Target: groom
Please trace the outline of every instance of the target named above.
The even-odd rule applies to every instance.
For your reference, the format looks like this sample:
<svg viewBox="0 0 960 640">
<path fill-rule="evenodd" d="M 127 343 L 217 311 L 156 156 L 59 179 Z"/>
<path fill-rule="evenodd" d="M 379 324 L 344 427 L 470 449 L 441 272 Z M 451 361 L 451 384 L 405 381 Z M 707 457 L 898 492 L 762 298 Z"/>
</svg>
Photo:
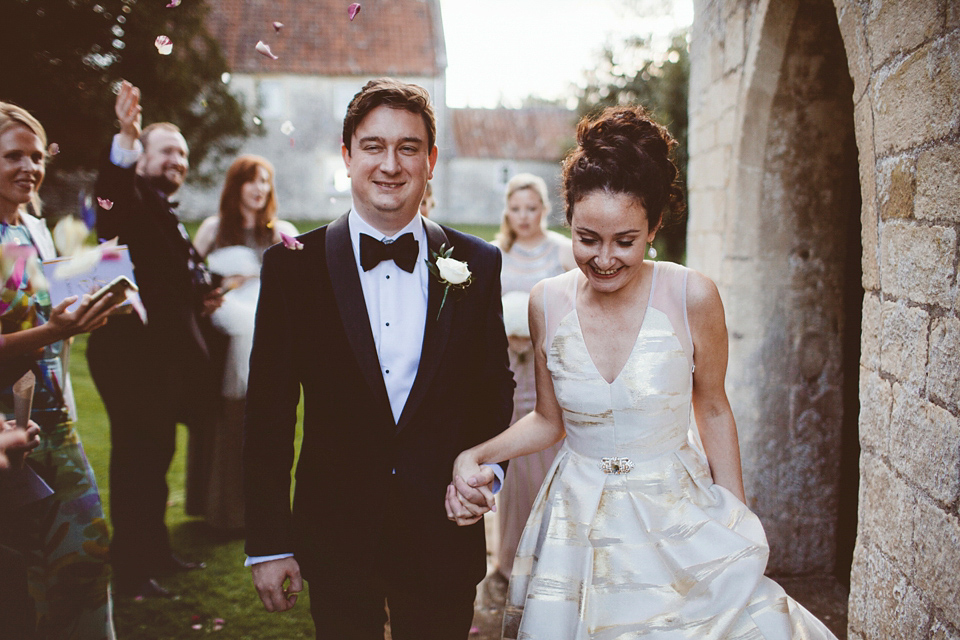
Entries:
<svg viewBox="0 0 960 640">
<path fill-rule="evenodd" d="M 459 527 L 448 519 L 443 503 L 457 453 L 494 435 L 509 425 L 513 386 L 501 313 L 498 250 L 488 243 L 431 222 L 417 212 L 437 159 L 434 111 L 424 88 L 386 78 L 368 82 L 349 104 L 343 127 L 342 155 L 351 178 L 353 206 L 348 215 L 298 238 L 303 248 L 278 245 L 265 252 L 248 390 L 244 454 L 247 551 L 256 589 L 268 612 L 292 608 L 304 578 L 310 583 L 310 606 L 319 639 L 383 639 L 386 598 L 394 640 L 467 638 L 476 586 L 486 572 L 483 527 Z M 450 257 L 464 263 L 473 275 L 465 284 L 448 289 L 428 266 L 442 246 L 454 248 Z M 303 432 L 292 512 L 289 504 L 298 400 L 303 389 Z M 477 491 L 475 512 L 486 510 Z M 492 470 L 481 481 L 493 484 Z"/>
</svg>

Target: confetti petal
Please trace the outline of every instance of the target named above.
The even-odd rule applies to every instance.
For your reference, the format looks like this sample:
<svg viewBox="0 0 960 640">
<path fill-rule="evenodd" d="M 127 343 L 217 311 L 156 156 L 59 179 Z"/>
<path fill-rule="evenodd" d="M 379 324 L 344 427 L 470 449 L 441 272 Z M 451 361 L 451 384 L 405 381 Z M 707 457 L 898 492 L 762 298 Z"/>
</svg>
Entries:
<svg viewBox="0 0 960 640">
<path fill-rule="evenodd" d="M 262 125 L 262 120 L 261 118 L 257 116 L 253 116 L 252 120 L 254 124 L 254 125 L 258 126 Z"/>
<path fill-rule="evenodd" d="M 282 232 L 280 233 L 283 244 L 287 249 L 298 250 L 302 250 L 304 245 L 299 241 L 295 238 Z"/>
<path fill-rule="evenodd" d="M 271 24 L 274 28 L 276 33 L 279 33 L 281 29 L 284 25 L 280 22 L 275 21 Z"/>
<path fill-rule="evenodd" d="M 174 8 L 180 5 L 181 4 L 181 0 L 170 0 L 170 1 L 166 6 L 166 8 Z"/>
<path fill-rule="evenodd" d="M 113 202 L 109 199 L 97 197 L 97 201 L 100 207 L 105 210 L 109 211 L 113 206 Z"/>
<path fill-rule="evenodd" d="M 198 631 L 202 629 L 203 625 L 199 623 L 192 625 L 192 629 L 197 630 L 199 630 Z"/>
<path fill-rule="evenodd" d="M 49 145 L 47 151 L 49 156 L 54 156 L 60 154 L 60 148 L 58 144 L 54 142 Z"/>
<path fill-rule="evenodd" d="M 281 133 L 287 136 L 291 135 L 296 128 L 290 120 L 285 120 L 287 121 L 283 122 L 280 128 Z"/>
<path fill-rule="evenodd" d="M 155 41 L 155 45 L 160 55 L 170 55 L 172 52 L 172 46 L 173 48 L 172 40 L 168 36 L 164 35 L 159 35 Z"/>
<path fill-rule="evenodd" d="M 359 12 L 360 12 L 361 6 L 359 3 L 352 3 L 348 8 L 348 12 L 349 18 L 352 22 Z"/>
<path fill-rule="evenodd" d="M 274 60 L 277 60 L 279 57 L 273 54 L 269 46 L 262 41 L 258 41 L 255 48 L 261 54 Z"/>
<path fill-rule="evenodd" d="M 75 255 L 82 249 L 84 241 L 89 234 L 89 230 L 86 224 L 80 220 L 69 215 L 63 217 L 58 221 L 53 230 L 52 235 L 55 245 L 60 255 L 68 257 Z"/>
</svg>

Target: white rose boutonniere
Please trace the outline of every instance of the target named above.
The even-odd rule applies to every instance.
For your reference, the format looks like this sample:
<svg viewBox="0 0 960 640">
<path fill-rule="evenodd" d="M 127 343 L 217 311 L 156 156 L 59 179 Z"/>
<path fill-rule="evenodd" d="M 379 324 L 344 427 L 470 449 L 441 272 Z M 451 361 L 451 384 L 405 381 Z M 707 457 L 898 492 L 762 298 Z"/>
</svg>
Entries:
<svg viewBox="0 0 960 640">
<path fill-rule="evenodd" d="M 426 260 L 429 271 L 445 287 L 438 314 L 438 319 L 451 288 L 464 289 L 472 282 L 472 274 L 468 267 L 467 263 L 451 258 L 453 247 L 447 248 L 445 244 L 440 247 L 439 251 L 431 251 L 432 259 Z"/>
</svg>

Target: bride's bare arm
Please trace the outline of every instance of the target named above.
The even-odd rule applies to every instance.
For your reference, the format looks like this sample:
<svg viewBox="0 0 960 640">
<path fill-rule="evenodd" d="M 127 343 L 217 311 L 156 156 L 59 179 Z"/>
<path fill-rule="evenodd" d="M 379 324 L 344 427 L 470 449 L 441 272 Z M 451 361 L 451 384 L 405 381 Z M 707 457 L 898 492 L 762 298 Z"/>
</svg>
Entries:
<svg viewBox="0 0 960 640">
<path fill-rule="evenodd" d="M 537 402 L 534 410 L 495 437 L 461 453 L 454 463 L 453 475 L 454 481 L 467 482 L 481 473 L 481 464 L 500 462 L 545 449 L 560 440 L 564 435 L 561 411 L 554 392 L 553 385 L 546 363 L 543 287 L 541 282 L 531 292 L 528 311 L 531 337 L 534 349 Z M 468 505 L 461 504 L 459 509 L 456 501 L 447 499 L 448 518 L 457 520 L 458 524 L 469 524 L 468 520 L 476 521 L 482 513 L 471 512 Z M 489 507 L 493 507 L 491 495 Z"/>
<path fill-rule="evenodd" d="M 687 295 L 688 316 L 694 345 L 694 358 L 693 405 L 697 424 L 714 481 L 745 502 L 739 447 L 735 420 L 724 387 L 728 355 L 728 338 L 722 301 L 714 281 L 692 270 L 688 276 Z"/>
</svg>

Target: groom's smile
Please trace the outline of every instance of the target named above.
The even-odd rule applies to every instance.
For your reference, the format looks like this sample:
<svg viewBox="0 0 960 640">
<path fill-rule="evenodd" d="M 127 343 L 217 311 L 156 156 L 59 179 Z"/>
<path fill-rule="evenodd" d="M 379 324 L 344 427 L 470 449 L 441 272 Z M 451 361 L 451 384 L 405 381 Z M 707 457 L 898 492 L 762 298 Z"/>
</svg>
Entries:
<svg viewBox="0 0 960 640">
<path fill-rule="evenodd" d="M 345 141 L 342 147 L 342 155 L 350 177 L 354 208 L 360 216 L 377 229 L 389 235 L 403 228 L 417 213 L 427 182 L 432 176 L 437 157 L 437 147 L 429 148 L 426 126 L 420 115 L 401 109 L 381 105 L 369 112 L 356 128 L 348 148 Z"/>
</svg>

